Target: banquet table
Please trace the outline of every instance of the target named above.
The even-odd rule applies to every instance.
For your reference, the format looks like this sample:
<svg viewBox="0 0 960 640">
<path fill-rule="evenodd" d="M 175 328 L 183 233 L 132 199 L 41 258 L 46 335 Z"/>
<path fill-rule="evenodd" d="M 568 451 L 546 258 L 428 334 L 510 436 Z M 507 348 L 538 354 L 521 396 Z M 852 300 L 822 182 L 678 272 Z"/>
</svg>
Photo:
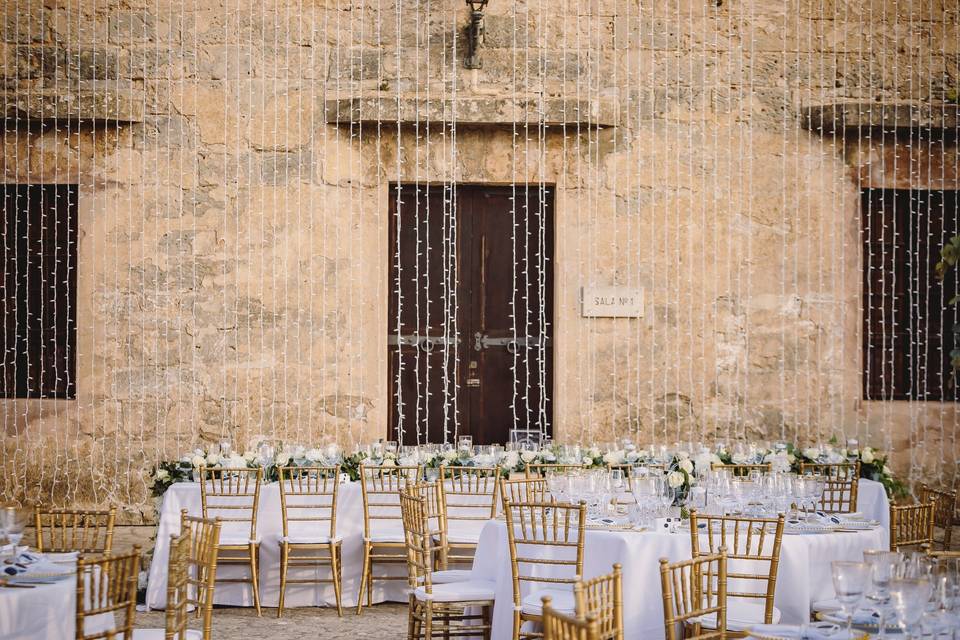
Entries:
<svg viewBox="0 0 960 640">
<path fill-rule="evenodd" d="M 584 578 L 588 579 L 610 572 L 614 563 L 621 563 L 623 575 L 623 609 L 625 640 L 646 640 L 664 637 L 659 560 L 665 557 L 672 562 L 690 558 L 691 551 L 689 530 L 676 533 L 588 529 L 585 534 L 584 561 Z M 886 531 L 879 527 L 869 530 L 810 535 L 784 535 L 774 604 L 781 611 L 783 623 L 798 623 L 808 618 L 812 601 L 833 596 L 830 562 L 834 560 L 860 559 L 864 549 L 881 548 L 885 543 Z M 507 640 L 512 637 L 513 589 L 506 525 L 503 521 L 489 521 L 483 529 L 472 569 L 472 578 L 495 582 L 495 601 L 492 640 Z M 525 556 L 537 552 L 531 548 L 525 548 Z"/>
<path fill-rule="evenodd" d="M 159 610 L 165 606 L 167 562 L 170 536 L 179 533 L 180 511 L 185 508 L 190 515 L 202 515 L 200 483 L 185 482 L 172 484 L 163 496 L 155 548 L 148 575 L 146 607 Z M 337 533 L 342 539 L 342 586 L 343 606 L 354 606 L 359 588 L 359 578 L 362 568 L 363 526 L 362 492 L 360 482 L 345 482 L 340 485 L 337 506 Z M 258 516 L 258 534 L 261 539 L 259 558 L 261 600 L 262 606 L 277 606 L 279 594 L 279 540 L 282 528 L 279 484 L 266 482 L 261 488 Z M 866 518 L 878 521 L 884 526 L 878 546 L 886 548 L 889 517 L 886 493 L 880 483 L 861 478 L 858 495 L 858 509 Z M 289 584 L 285 603 L 286 607 L 317 606 L 334 606 L 335 600 L 332 584 Z M 217 584 L 214 603 L 237 606 L 253 606 L 252 593 L 248 585 L 233 583 Z M 407 601 L 406 580 L 374 580 L 373 602 Z M 222 566 L 218 571 L 218 577 L 227 578 L 247 575 L 245 566 Z M 377 567 L 377 575 L 405 576 L 405 569 L 402 565 L 382 566 Z M 318 578 L 328 578 L 329 567 L 318 568 Z M 307 577 L 312 568 L 290 570 L 302 572 L 298 577 Z M 483 521 L 470 524 L 476 527 L 475 536 L 479 537 Z"/>
<path fill-rule="evenodd" d="M 0 587 L 0 637 L 4 640 L 34 640 L 41 638 L 48 640 L 74 640 L 76 634 L 75 616 L 77 583 L 74 575 L 73 574 L 46 584 L 37 584 L 30 588 Z M 85 635 L 91 635 L 107 631 L 113 627 L 114 619 L 112 613 L 85 618 Z"/>
</svg>

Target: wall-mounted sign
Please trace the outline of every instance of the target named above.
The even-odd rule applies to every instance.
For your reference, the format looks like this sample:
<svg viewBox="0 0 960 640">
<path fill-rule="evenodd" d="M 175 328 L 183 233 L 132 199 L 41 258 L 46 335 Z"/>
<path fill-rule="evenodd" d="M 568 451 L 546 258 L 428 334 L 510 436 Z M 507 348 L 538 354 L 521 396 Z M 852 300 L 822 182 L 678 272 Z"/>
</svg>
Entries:
<svg viewBox="0 0 960 640">
<path fill-rule="evenodd" d="M 643 317 L 643 290 L 639 288 L 619 287 L 582 287 L 582 317 L 629 317 L 638 318 Z"/>
</svg>

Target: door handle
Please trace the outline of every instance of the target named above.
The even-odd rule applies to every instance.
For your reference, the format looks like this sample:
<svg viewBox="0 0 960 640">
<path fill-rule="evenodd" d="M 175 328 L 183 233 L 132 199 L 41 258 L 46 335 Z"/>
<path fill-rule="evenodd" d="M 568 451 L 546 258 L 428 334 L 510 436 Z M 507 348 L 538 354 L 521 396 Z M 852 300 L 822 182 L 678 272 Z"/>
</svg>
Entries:
<svg viewBox="0 0 960 640">
<path fill-rule="evenodd" d="M 474 349 L 481 352 L 485 348 L 497 346 L 504 346 L 510 354 L 517 353 L 520 348 L 536 348 L 544 346 L 549 342 L 547 336 L 533 337 L 519 337 L 515 338 L 509 337 L 495 338 L 484 335 L 480 332 L 476 332 L 474 336 L 475 340 Z"/>
</svg>

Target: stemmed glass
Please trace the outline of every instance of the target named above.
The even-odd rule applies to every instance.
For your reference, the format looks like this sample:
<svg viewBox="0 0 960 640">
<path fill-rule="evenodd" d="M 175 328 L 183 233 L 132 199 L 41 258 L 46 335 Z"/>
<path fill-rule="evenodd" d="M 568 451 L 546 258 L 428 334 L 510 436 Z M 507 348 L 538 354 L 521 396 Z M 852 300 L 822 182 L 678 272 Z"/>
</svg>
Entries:
<svg viewBox="0 0 960 640">
<path fill-rule="evenodd" d="M 26 523 L 25 519 L 17 506 L 13 505 L 4 505 L 0 510 L 0 530 L 6 537 L 8 544 L 12 545 L 14 553 L 16 553 L 16 548 L 22 538 Z"/>
<path fill-rule="evenodd" d="M 219 449 L 220 455 L 224 458 L 229 458 L 231 454 L 232 450 L 232 443 L 228 440 L 224 439 L 219 442 Z"/>
<path fill-rule="evenodd" d="M 834 588 L 841 613 L 847 620 L 847 637 L 851 637 L 853 618 L 858 606 L 864 598 L 870 579 L 870 565 L 863 562 L 841 561 L 833 561 L 831 565 Z"/>
<path fill-rule="evenodd" d="M 889 590 L 891 602 L 897 614 L 898 624 L 908 640 L 915 637 L 914 632 L 924 613 L 927 604 L 933 591 L 933 585 L 928 577 L 921 578 L 899 578 L 891 580 Z"/>
<path fill-rule="evenodd" d="M 890 602 L 889 584 L 894 574 L 895 568 L 902 558 L 902 553 L 880 550 L 865 550 L 863 554 L 864 562 L 870 565 L 872 588 L 865 597 L 874 604 L 874 608 L 878 615 L 878 638 L 886 638 L 886 629 L 888 606 Z"/>
</svg>

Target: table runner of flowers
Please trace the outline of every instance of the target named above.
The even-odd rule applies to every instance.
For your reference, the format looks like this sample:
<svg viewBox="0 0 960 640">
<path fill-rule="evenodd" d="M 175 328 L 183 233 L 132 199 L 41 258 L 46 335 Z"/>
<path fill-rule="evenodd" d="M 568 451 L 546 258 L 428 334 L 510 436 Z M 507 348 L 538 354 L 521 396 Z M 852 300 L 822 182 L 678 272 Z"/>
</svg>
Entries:
<svg viewBox="0 0 960 640">
<path fill-rule="evenodd" d="M 894 476 L 887 462 L 887 454 L 873 447 L 851 448 L 838 446 L 835 439 L 826 445 L 802 447 L 787 443 L 777 443 L 771 447 L 738 445 L 733 451 L 722 445 L 680 448 L 652 447 L 645 448 L 627 444 L 620 448 L 555 444 L 538 449 L 492 451 L 490 447 L 469 448 L 406 448 L 397 454 L 375 446 L 359 448 L 346 455 L 334 446 L 308 448 L 300 445 L 281 446 L 271 460 L 266 460 L 254 449 L 225 456 L 213 451 L 197 449 L 175 461 L 163 461 L 156 465 L 151 474 L 153 496 L 161 496 L 172 483 L 194 480 L 194 471 L 202 466 L 221 469 L 263 468 L 266 481 L 276 481 L 279 466 L 326 466 L 339 465 L 343 474 L 353 481 L 358 480 L 360 463 L 385 467 L 422 465 L 425 469 L 439 469 L 442 465 L 486 467 L 499 466 L 504 476 L 524 471 L 532 464 L 578 464 L 588 468 L 600 468 L 619 464 L 633 465 L 652 464 L 663 465 L 669 484 L 683 493 L 696 484 L 699 474 L 717 464 L 748 464 L 769 463 L 774 472 L 799 472 L 801 463 L 834 463 L 860 461 L 860 477 L 881 482 L 891 497 L 900 497 L 907 494 L 906 486 Z"/>
</svg>

